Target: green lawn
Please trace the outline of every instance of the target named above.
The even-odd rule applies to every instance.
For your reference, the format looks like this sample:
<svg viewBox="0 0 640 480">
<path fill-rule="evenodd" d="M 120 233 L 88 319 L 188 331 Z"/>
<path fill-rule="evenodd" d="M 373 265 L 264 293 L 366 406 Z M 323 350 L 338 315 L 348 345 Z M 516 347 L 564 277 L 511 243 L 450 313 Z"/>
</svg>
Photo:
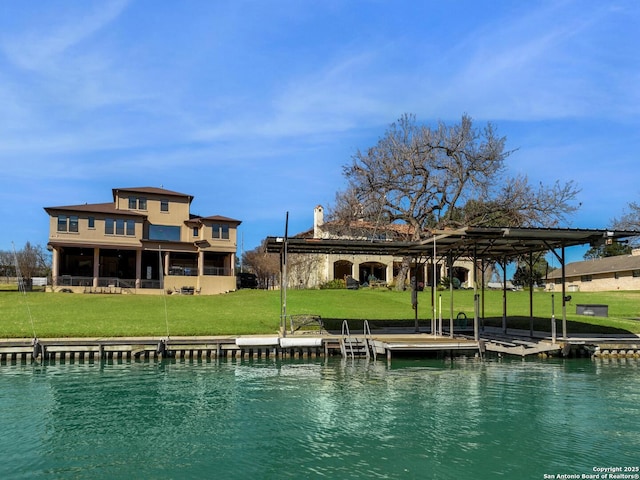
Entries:
<svg viewBox="0 0 640 480">
<path fill-rule="evenodd" d="M 280 291 L 242 290 L 224 295 L 210 296 L 86 295 L 85 294 L 0 292 L 0 338 L 31 337 L 35 335 L 42 338 L 81 336 L 101 337 L 122 336 L 166 336 L 168 327 L 169 335 L 234 335 L 278 332 L 281 297 Z M 287 296 L 287 314 L 310 313 L 320 315 L 326 319 L 371 319 L 374 326 L 384 320 L 413 325 L 414 312 L 411 307 L 411 292 L 362 289 L 357 291 L 345 290 L 289 290 Z M 597 332 L 620 331 L 640 333 L 640 306 L 640 292 L 614 292 L 592 293 L 575 292 L 566 307 L 570 333 L 589 331 Z M 507 293 L 509 327 L 529 328 L 529 295 L 527 291 Z M 534 314 L 537 318 L 535 329 L 550 331 L 552 294 L 544 292 L 534 292 Z M 500 325 L 502 313 L 502 291 L 487 291 L 485 298 L 485 323 Z M 469 319 L 473 317 L 473 291 L 454 291 L 454 316 L 463 311 Z M 609 304 L 609 318 L 575 316 L 576 303 Z M 426 325 L 431 317 L 431 291 L 420 292 L 418 313 L 422 325 Z M 442 297 L 443 318 L 449 319 L 449 291 L 436 292 L 436 305 Z M 561 295 L 557 292 L 554 296 L 556 319 L 562 319 Z"/>
</svg>

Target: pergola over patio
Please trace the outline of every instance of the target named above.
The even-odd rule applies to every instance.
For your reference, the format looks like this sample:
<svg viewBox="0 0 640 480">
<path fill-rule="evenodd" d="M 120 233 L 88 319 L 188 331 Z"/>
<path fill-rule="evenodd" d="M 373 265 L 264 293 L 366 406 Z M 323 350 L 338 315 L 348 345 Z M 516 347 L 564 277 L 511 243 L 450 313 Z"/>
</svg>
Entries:
<svg viewBox="0 0 640 480">
<path fill-rule="evenodd" d="M 566 321 L 565 248 L 584 245 L 596 246 L 640 235 L 638 231 L 621 231 L 590 229 L 530 228 L 491 227 L 465 227 L 458 229 L 432 230 L 429 237 L 420 241 L 411 241 L 355 240 L 330 238 L 268 237 L 266 243 L 267 252 L 284 254 L 284 259 L 288 253 L 305 254 L 360 254 L 406 256 L 432 259 L 434 267 L 439 260 L 445 259 L 450 267 L 456 258 L 468 258 L 473 260 L 475 268 L 490 263 L 498 263 L 502 265 L 504 273 L 503 290 L 503 328 L 506 333 L 507 304 L 506 299 L 506 265 L 515 258 L 522 258 L 528 261 L 531 267 L 534 262 L 534 255 L 551 251 L 561 264 L 562 306 L 562 337 L 567 338 Z M 474 319 L 474 338 L 478 340 L 478 295 L 476 295 L 476 305 Z M 533 328 L 533 290 L 530 290 L 530 301 L 531 335 Z M 453 293 L 451 301 L 450 335 L 453 335 Z M 283 263 L 283 284 L 286 285 L 286 259 Z M 434 304 L 432 323 L 432 332 L 436 332 Z M 479 287 L 476 282 L 473 287 L 476 293 Z"/>
</svg>

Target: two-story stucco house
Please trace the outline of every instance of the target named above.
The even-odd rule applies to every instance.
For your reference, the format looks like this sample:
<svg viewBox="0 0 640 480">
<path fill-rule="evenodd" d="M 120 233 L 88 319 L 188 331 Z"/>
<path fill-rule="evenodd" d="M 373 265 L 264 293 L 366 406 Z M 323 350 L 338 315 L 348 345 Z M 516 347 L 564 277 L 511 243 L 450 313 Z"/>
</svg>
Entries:
<svg viewBox="0 0 640 480">
<path fill-rule="evenodd" d="M 52 281 L 54 291 L 64 288 L 79 292 L 151 293 L 173 292 L 213 294 L 236 290 L 235 263 L 237 244 L 237 228 L 241 221 L 221 216 L 200 217 L 189 213 L 193 196 L 155 187 L 113 188 L 113 201 L 108 203 L 45 207 L 50 219 L 48 246 L 52 252 Z"/>
</svg>

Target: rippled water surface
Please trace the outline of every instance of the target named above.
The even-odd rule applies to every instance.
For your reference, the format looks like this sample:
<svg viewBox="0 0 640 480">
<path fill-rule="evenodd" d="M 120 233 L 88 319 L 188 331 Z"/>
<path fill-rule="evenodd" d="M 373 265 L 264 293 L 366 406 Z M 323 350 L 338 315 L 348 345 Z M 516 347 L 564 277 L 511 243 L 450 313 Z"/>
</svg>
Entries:
<svg viewBox="0 0 640 480">
<path fill-rule="evenodd" d="M 640 465 L 640 364 L 638 360 L 595 361 L 574 359 L 565 361 L 515 361 L 459 362 L 394 360 L 393 364 L 328 360 L 306 361 L 97 363 L 0 365 L 0 478 L 254 478 L 258 479 L 305 478 L 543 479 L 545 475 L 593 473 L 594 467 Z"/>
</svg>

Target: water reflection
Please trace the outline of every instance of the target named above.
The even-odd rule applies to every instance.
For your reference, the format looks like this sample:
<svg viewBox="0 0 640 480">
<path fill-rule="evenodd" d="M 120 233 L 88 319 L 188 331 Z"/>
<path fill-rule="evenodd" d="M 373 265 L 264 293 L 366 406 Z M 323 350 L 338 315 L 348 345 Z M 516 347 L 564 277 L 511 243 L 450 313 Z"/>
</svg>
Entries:
<svg viewBox="0 0 640 480">
<path fill-rule="evenodd" d="M 542 478 L 545 473 L 589 473 L 596 464 L 632 464 L 637 455 L 640 406 L 640 380 L 637 361 L 523 361 L 454 362 L 399 360 L 392 363 L 332 360 L 292 361 L 170 361 L 160 362 L 128 362 L 0 366 L 0 396 L 3 462 L 0 468 L 2 478 L 74 477 L 79 478 L 149 477 L 172 478 L 222 476 L 230 478 L 313 478 L 495 478 Z"/>
</svg>

